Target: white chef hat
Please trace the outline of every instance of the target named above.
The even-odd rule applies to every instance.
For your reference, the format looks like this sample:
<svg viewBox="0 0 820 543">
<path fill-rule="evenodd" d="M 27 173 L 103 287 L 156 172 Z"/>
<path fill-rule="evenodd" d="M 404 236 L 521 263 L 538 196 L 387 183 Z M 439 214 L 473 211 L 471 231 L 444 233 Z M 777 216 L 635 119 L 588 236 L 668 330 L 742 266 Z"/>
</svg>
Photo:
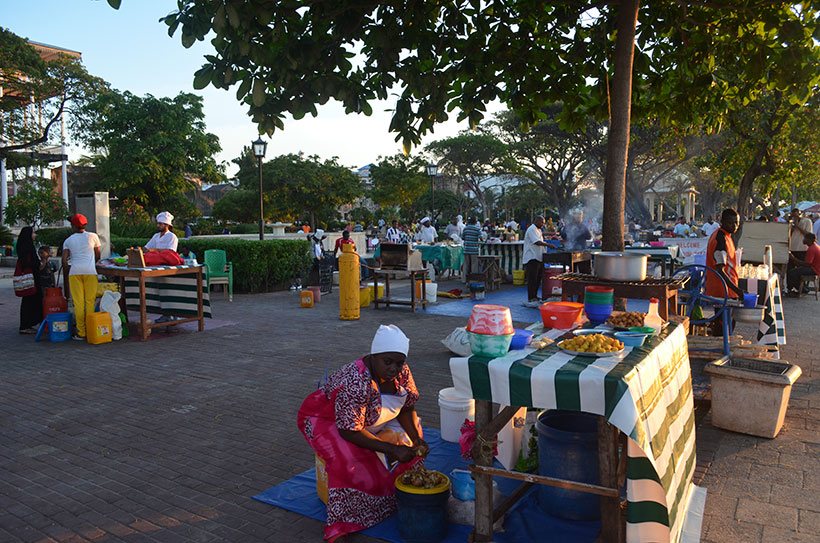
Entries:
<svg viewBox="0 0 820 543">
<path fill-rule="evenodd" d="M 421 219 L 420 223 L 429 222 L 431 222 L 431 220 L 429 216 L 425 216 L 425 217 Z"/>
<path fill-rule="evenodd" d="M 376 354 L 392 352 L 402 353 L 406 356 L 409 351 L 409 340 L 405 334 L 395 325 L 380 325 L 373 339 L 371 346 L 371 354 Z"/>
<path fill-rule="evenodd" d="M 159 213 L 156 217 L 156 222 L 166 224 L 171 226 L 174 218 L 172 214 L 166 211 L 164 211 Z"/>
</svg>

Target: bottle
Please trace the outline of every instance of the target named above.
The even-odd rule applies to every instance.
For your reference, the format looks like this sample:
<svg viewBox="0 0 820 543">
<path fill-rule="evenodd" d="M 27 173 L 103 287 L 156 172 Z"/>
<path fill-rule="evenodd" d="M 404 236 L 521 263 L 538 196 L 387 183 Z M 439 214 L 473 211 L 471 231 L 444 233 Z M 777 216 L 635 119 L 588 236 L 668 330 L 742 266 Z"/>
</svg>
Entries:
<svg viewBox="0 0 820 543">
<path fill-rule="evenodd" d="M 650 303 L 649 310 L 644 319 L 644 326 L 654 328 L 654 335 L 657 335 L 660 331 L 664 323 L 663 319 L 660 316 L 658 306 L 660 301 L 656 298 L 650 298 Z"/>
</svg>

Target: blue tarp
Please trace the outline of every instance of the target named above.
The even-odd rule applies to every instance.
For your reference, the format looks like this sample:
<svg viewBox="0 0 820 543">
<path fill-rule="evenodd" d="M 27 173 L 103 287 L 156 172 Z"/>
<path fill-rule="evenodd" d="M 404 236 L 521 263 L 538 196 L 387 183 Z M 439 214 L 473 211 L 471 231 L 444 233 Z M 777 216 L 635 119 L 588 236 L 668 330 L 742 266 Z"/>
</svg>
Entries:
<svg viewBox="0 0 820 543">
<path fill-rule="evenodd" d="M 538 506 L 534 489 L 526 497 L 519 501 L 507 515 L 504 525 L 504 532 L 495 534 L 494 539 L 495 543 L 525 543 L 544 540 L 544 535 L 549 534 L 549 540 L 567 543 L 594 542 L 601 526 L 598 522 L 582 522 L 568 521 L 546 515 Z M 311 469 L 300 474 L 253 497 L 257 500 L 275 506 L 324 522 L 326 518 L 325 506 L 316 495 L 315 470 Z M 441 440 L 438 430 L 425 427 L 425 438 L 431 449 L 425 464 L 429 469 L 434 469 L 448 474 L 455 468 L 466 469 L 468 464 L 460 455 L 459 445 Z M 365 535 L 396 543 L 402 542 L 398 529 L 396 514 L 383 522 L 364 531 Z M 451 523 L 447 538 L 442 543 L 465 543 L 473 527 Z M 507 479 L 497 479 L 502 494 L 509 494 L 520 483 Z"/>
</svg>

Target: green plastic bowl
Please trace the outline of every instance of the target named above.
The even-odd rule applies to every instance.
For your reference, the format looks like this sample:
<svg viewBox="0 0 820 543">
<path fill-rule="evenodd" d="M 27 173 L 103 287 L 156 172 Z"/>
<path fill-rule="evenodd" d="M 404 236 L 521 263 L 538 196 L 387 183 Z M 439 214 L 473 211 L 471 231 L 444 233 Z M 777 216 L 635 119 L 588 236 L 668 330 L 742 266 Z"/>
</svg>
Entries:
<svg viewBox="0 0 820 543">
<path fill-rule="evenodd" d="M 634 332 L 647 334 L 651 335 L 655 333 L 655 332 L 654 328 L 646 326 L 641 326 L 639 327 L 631 327 L 627 330 L 630 332 Z"/>
<path fill-rule="evenodd" d="M 475 355 L 490 358 L 497 358 L 507 354 L 514 334 L 504 335 L 491 335 L 477 334 L 469 331 L 468 334 L 472 354 Z"/>
</svg>

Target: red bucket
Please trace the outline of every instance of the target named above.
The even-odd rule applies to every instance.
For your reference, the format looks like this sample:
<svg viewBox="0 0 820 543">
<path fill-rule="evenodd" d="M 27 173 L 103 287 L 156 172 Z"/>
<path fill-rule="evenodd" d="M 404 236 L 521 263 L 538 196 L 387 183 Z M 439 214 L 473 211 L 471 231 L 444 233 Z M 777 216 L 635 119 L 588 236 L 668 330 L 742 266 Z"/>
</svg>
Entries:
<svg viewBox="0 0 820 543">
<path fill-rule="evenodd" d="M 571 329 L 580 318 L 583 310 L 583 304 L 574 302 L 547 302 L 539 307 L 544 328 Z"/>
</svg>

